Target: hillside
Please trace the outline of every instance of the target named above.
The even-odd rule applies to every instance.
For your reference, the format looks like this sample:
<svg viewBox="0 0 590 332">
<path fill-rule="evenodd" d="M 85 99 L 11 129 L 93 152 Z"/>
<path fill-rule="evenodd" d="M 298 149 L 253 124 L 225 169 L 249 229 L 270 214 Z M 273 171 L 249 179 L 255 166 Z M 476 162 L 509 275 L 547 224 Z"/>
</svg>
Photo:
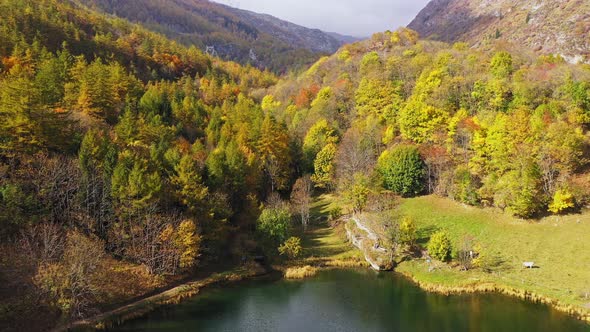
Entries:
<svg viewBox="0 0 590 332">
<path fill-rule="evenodd" d="M 522 49 L 493 45 L 481 49 L 419 38 L 418 33 L 407 28 L 375 34 L 372 38 L 341 47 L 335 54 L 322 57 L 305 71 L 277 77 L 272 73 L 205 54 L 197 46 L 187 46 L 156 31 L 193 31 L 195 21 L 205 30 L 194 34 L 216 36 L 218 26 L 180 6 L 197 6 L 197 2 L 180 1 L 107 2 L 148 17 L 142 26 L 71 0 L 0 0 L 0 252 L 0 331 L 47 331 L 58 324 L 98 314 L 188 279 L 197 278 L 239 265 L 255 266 L 263 254 L 270 264 L 292 264 L 302 253 L 309 264 L 321 264 L 323 258 L 356 258 L 326 227 L 338 227 L 343 213 L 370 213 L 391 232 L 391 258 L 409 243 L 420 253 L 432 232 L 415 242 L 398 237 L 401 226 L 425 234 L 426 223 L 411 224 L 411 212 L 397 204 L 402 199 L 431 194 L 458 201 L 456 206 L 493 207 L 523 228 L 548 216 L 579 214 L 590 202 L 590 65 L 568 63 L 558 56 L 537 56 Z M 273 44 L 270 35 L 243 23 L 237 14 L 220 13 L 213 7 L 212 20 L 238 34 L 234 40 L 260 40 L 276 68 L 309 61 L 296 50 Z M 167 14 L 170 26 L 147 20 Z M 255 16 L 259 24 L 270 24 L 268 16 Z M 441 224 L 454 238 L 460 230 Z M 313 195 L 328 194 L 314 204 Z M 573 233 L 566 232 L 558 237 L 562 242 Z M 507 237 L 499 245 L 520 240 Z M 551 226 L 535 230 L 546 234 Z M 281 28 L 271 28 L 280 37 Z"/>
<path fill-rule="evenodd" d="M 590 2 L 583 0 L 566 0 L 562 1 L 546 0 L 502 0 L 498 1 L 476 0 L 433 0 L 421 11 L 408 27 L 419 32 L 422 37 L 449 42 L 466 41 L 474 45 L 486 45 L 498 40 L 510 41 L 516 45 L 524 45 L 542 54 L 562 54 L 569 62 L 588 61 L 590 54 L 590 40 L 588 36 L 590 29 Z"/>
<path fill-rule="evenodd" d="M 162 33 L 187 45 L 195 45 L 205 51 L 209 47 L 209 52 L 219 56 L 224 59 L 233 60 L 243 64 L 250 64 L 263 68 L 268 68 L 276 72 L 281 72 L 311 64 L 323 54 L 332 54 L 343 44 L 347 37 L 336 38 L 319 30 L 306 28 L 271 16 L 238 9 L 206 0 L 170 0 L 165 2 L 156 0 L 81 0 L 81 2 L 93 7 L 143 25 L 151 29 Z"/>
<path fill-rule="evenodd" d="M 203 276 L 215 271 L 217 264 L 232 265 L 233 252 L 250 253 L 255 245 L 250 239 L 259 204 L 269 195 L 270 189 L 285 190 L 291 178 L 289 138 L 276 120 L 263 112 L 259 104 L 250 97 L 251 92 L 274 85 L 276 77 L 268 72 L 211 57 L 194 47 L 187 47 L 125 20 L 100 13 L 66 0 L 0 0 L 0 201 L 0 314 L 0 331 L 47 331 L 58 323 L 89 316 L 169 286 L 185 278 Z"/>
<path fill-rule="evenodd" d="M 305 171 L 312 173 L 317 185 L 337 190 L 361 207 L 378 198 L 382 189 L 407 197 L 430 193 L 448 196 L 470 205 L 495 206 L 519 217 L 530 218 L 581 207 L 590 202 L 588 159 L 590 112 L 590 72 L 587 66 L 569 64 L 559 57 L 533 55 L 518 49 L 472 49 L 463 43 L 452 45 L 435 41 L 419 40 L 416 31 L 403 30 L 375 34 L 371 39 L 345 46 L 333 56 L 323 58 L 296 79 L 286 79 L 270 89 L 270 100 L 278 100 L 277 116 L 285 121 L 292 134 L 301 140 Z M 401 161 L 396 158 L 411 158 L 416 164 L 404 171 L 398 168 Z"/>
</svg>

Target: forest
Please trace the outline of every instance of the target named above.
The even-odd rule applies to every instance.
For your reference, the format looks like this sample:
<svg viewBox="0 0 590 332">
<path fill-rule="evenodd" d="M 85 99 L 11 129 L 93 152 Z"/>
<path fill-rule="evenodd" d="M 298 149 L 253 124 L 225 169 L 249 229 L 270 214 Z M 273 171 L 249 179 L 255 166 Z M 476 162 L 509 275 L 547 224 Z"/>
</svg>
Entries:
<svg viewBox="0 0 590 332">
<path fill-rule="evenodd" d="M 269 257 L 297 256 L 301 248 L 291 229 L 310 223 L 309 204 L 313 193 L 333 192 L 348 201 L 354 212 L 381 208 L 390 198 L 435 194 L 476 206 L 494 206 L 523 219 L 577 211 L 589 202 L 590 65 L 571 65 L 559 56 L 537 56 L 500 42 L 492 51 L 477 51 L 462 43 L 450 44 L 421 40 L 416 32 L 406 29 L 375 34 L 371 39 L 346 46 L 332 56 L 324 57 L 304 72 L 278 77 L 269 72 L 210 57 L 195 47 L 186 47 L 128 21 L 100 14 L 74 2 L 54 0 L 0 0 L 0 251 L 0 321 L 21 330 L 33 328 L 21 318 L 36 314 L 36 330 L 54 326 L 56 322 L 85 317 L 199 272 L 204 267 L 226 264 L 265 252 Z"/>
<path fill-rule="evenodd" d="M 345 46 L 334 56 L 323 58 L 301 76 L 282 80 L 263 101 L 276 100 L 274 113 L 302 143 L 305 172 L 311 173 L 317 187 L 332 189 L 347 196 L 361 208 L 367 203 L 367 197 L 389 191 L 404 198 L 428 193 L 446 196 L 469 205 L 495 206 L 521 218 L 533 218 L 552 213 L 572 212 L 588 203 L 588 127 L 590 119 L 590 66 L 572 65 L 559 56 L 538 56 L 515 50 L 514 46 L 498 43 L 493 51 L 485 52 L 472 49 L 463 43 L 449 44 L 419 40 L 418 34 L 406 28 L 393 32 L 377 33 L 369 40 Z"/>
<path fill-rule="evenodd" d="M 272 18 L 259 18 L 254 14 L 205 0 L 171 0 L 163 2 L 158 0 L 115 1 L 107 0 L 81 0 L 80 2 L 94 8 L 143 25 L 153 31 L 159 32 L 172 39 L 189 46 L 193 45 L 205 51 L 208 45 L 213 48 L 208 52 L 227 60 L 232 60 L 242 64 L 250 64 L 259 68 L 267 68 L 276 73 L 282 73 L 307 67 L 322 55 L 337 50 L 341 43 L 322 32 L 303 28 L 299 29 L 284 26 L 285 22 Z"/>
</svg>

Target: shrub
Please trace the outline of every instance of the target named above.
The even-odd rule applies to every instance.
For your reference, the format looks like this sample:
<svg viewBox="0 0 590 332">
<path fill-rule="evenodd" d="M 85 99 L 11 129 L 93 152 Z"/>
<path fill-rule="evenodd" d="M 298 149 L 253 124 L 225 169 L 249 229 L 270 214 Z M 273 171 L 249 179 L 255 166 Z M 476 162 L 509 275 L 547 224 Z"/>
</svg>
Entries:
<svg viewBox="0 0 590 332">
<path fill-rule="evenodd" d="M 185 220 L 181 222 L 176 231 L 176 235 L 174 241 L 175 246 L 179 252 L 179 266 L 182 268 L 190 268 L 194 265 L 199 254 L 199 249 L 201 238 L 198 234 L 194 221 L 190 220 Z"/>
<path fill-rule="evenodd" d="M 340 207 L 335 207 L 329 211 L 329 217 L 330 221 L 334 221 L 338 219 L 343 215 L 342 210 Z"/>
<path fill-rule="evenodd" d="M 282 255 L 286 255 L 291 259 L 293 259 L 299 257 L 302 253 L 301 239 L 297 237 L 291 237 L 283 243 L 278 249 L 280 254 Z"/>
<path fill-rule="evenodd" d="M 350 202 L 353 208 L 353 213 L 359 213 L 363 211 L 367 204 L 370 191 L 368 185 L 368 178 L 360 174 L 355 174 L 354 178 L 354 182 L 350 188 L 345 192 L 345 196 Z"/>
<path fill-rule="evenodd" d="M 335 172 L 334 161 L 336 155 L 337 149 L 336 145 L 333 143 L 329 143 L 331 144 L 326 145 L 323 149 L 319 151 L 314 162 L 314 173 L 311 178 L 317 188 L 328 189 L 332 186 L 334 176 Z"/>
<path fill-rule="evenodd" d="M 400 239 L 402 243 L 410 246 L 414 245 L 417 237 L 416 230 L 416 224 L 414 220 L 410 217 L 407 216 L 402 219 L 399 227 L 400 229 Z"/>
<path fill-rule="evenodd" d="M 563 213 L 563 212 L 575 207 L 575 199 L 573 195 L 566 189 L 562 189 L 556 191 L 554 195 L 552 203 L 549 206 L 549 211 L 555 214 Z"/>
<path fill-rule="evenodd" d="M 456 257 L 463 270 L 470 270 L 474 265 L 474 259 L 476 255 L 476 249 L 475 239 L 471 236 L 466 235 L 460 240 L 458 248 Z"/>
<path fill-rule="evenodd" d="M 459 201 L 471 205 L 477 205 L 479 202 L 478 185 L 473 176 L 470 172 L 468 168 L 464 166 L 459 166 L 454 174 L 453 193 L 454 198 Z"/>
<path fill-rule="evenodd" d="M 428 244 L 427 248 L 430 255 L 434 258 L 441 261 L 446 261 L 450 260 L 451 256 L 452 248 L 451 242 L 447 233 L 443 231 L 440 231 L 432 235 Z"/>
<path fill-rule="evenodd" d="M 488 249 L 480 244 L 475 244 L 474 250 L 477 254 L 472 261 L 472 267 L 478 268 L 487 273 L 490 273 L 497 269 L 501 269 L 503 264 L 503 258 L 493 253 Z"/>
<path fill-rule="evenodd" d="M 87 237 L 79 232 L 71 231 L 67 236 L 63 257 L 59 261 L 40 265 L 36 275 L 33 279 L 34 284 L 47 296 L 50 302 L 64 313 L 77 318 L 81 317 L 88 313 L 96 302 L 99 290 L 92 282 L 94 275 L 100 271 L 100 263 L 104 255 L 104 243 L 99 240 Z"/>
</svg>

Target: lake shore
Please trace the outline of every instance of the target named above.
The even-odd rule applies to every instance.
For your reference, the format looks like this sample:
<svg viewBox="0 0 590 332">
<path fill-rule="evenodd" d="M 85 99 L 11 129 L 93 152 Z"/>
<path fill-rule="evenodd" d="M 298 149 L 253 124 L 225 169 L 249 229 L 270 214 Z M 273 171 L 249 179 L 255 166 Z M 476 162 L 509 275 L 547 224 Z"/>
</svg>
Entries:
<svg viewBox="0 0 590 332">
<path fill-rule="evenodd" d="M 516 219 L 498 210 L 477 208 L 457 203 L 445 198 L 433 196 L 426 196 L 402 200 L 398 209 L 400 214 L 412 218 L 418 226 L 418 243 L 424 248 L 432 232 L 443 229 L 447 232 L 455 245 L 465 236 L 471 236 L 499 263 L 488 271 L 477 268 L 463 272 L 456 263 L 428 263 L 423 259 L 414 257 L 397 265 L 395 271 L 407 277 L 425 290 L 443 294 L 487 292 L 495 292 L 537 303 L 547 304 L 559 311 L 590 323 L 590 290 L 587 282 L 590 278 L 590 271 L 581 267 L 590 255 L 590 250 L 582 234 L 587 234 L 590 229 L 590 213 L 565 216 L 553 216 L 533 221 Z M 365 218 L 363 224 L 375 233 L 380 229 L 369 213 L 357 218 Z M 526 269 L 521 266 L 526 261 L 535 261 L 535 268 Z"/>
<path fill-rule="evenodd" d="M 369 268 L 370 264 L 365 261 L 366 256 L 362 251 L 357 249 L 348 241 L 346 224 L 343 220 L 332 225 L 325 222 L 319 223 L 307 231 L 297 235 L 301 236 L 305 254 L 300 259 L 272 265 L 270 270 L 238 269 L 214 275 L 204 279 L 190 282 L 155 295 L 94 317 L 54 329 L 54 331 L 64 331 L 70 329 L 103 329 L 144 315 L 164 305 L 176 304 L 185 299 L 198 295 L 204 288 L 224 285 L 252 279 L 263 274 L 278 272 L 284 277 L 290 269 L 296 271 L 294 279 L 298 279 L 297 270 L 302 269 L 301 278 L 310 277 L 316 273 L 328 269 Z M 570 289 L 563 291 L 560 287 L 549 282 L 541 269 L 533 269 L 529 271 L 522 269 L 507 270 L 500 273 L 486 273 L 479 271 L 460 271 L 444 263 L 437 269 L 430 271 L 427 263 L 420 259 L 412 259 L 397 266 L 393 273 L 399 273 L 426 291 L 446 295 L 472 293 L 498 293 L 535 303 L 542 303 L 578 319 L 590 323 L 590 307 L 586 308 Z M 468 214 L 470 221 L 480 222 L 485 225 L 501 222 L 510 227 L 536 227 L 528 224 L 517 224 L 507 219 L 490 221 L 478 215 L 473 219 L 473 214 L 489 213 L 480 209 L 452 205 L 446 206 L 446 210 L 440 208 L 441 203 L 448 204 L 447 200 L 430 197 L 410 201 L 401 207 L 405 214 L 412 214 L 419 222 L 421 227 L 429 227 L 433 224 L 441 226 L 441 220 L 430 220 L 425 216 L 437 209 L 448 224 L 451 219 L 455 228 L 451 228 L 451 235 L 458 236 L 466 227 L 458 216 L 457 208 Z M 315 203 L 315 215 L 326 215 L 328 211 L 334 207 L 334 198 L 327 196 Z M 310 273 L 306 266 L 311 267 L 315 272 Z M 516 262 L 521 258 L 511 259 Z M 549 262 L 541 260 L 544 265 Z M 412 204 L 421 207 L 416 209 Z M 547 283 L 539 286 L 539 282 Z"/>
<path fill-rule="evenodd" d="M 425 291 L 445 295 L 479 293 L 497 293 L 517 298 L 534 303 L 546 304 L 559 311 L 586 322 L 590 323 L 590 312 L 587 308 L 565 303 L 555 298 L 545 296 L 524 287 L 517 287 L 504 284 L 498 275 L 490 274 L 483 275 L 479 274 L 475 276 L 471 273 L 464 271 L 455 271 L 447 265 L 439 264 L 447 271 L 430 271 L 429 265 L 422 259 L 416 258 L 403 262 L 394 269 L 392 273 L 397 273 L 407 278 Z M 347 234 L 351 241 L 357 240 L 356 247 L 363 252 L 366 260 L 371 268 L 381 271 L 380 265 L 375 263 L 373 242 L 366 236 L 359 235 L 358 229 L 355 233 L 347 226 Z M 356 225 L 361 222 L 353 216 Z M 369 241 L 369 245 L 363 245 L 364 240 Z M 364 232 L 370 232 L 364 225 Z"/>
<path fill-rule="evenodd" d="M 565 303 L 557 299 L 548 297 L 531 291 L 524 288 L 518 288 L 502 284 L 501 280 L 494 281 L 492 276 L 489 280 L 475 280 L 467 278 L 453 280 L 454 285 L 447 284 L 443 281 L 438 282 L 430 280 L 421 273 L 402 265 L 402 267 L 393 272 L 402 275 L 426 291 L 446 295 L 480 293 L 497 293 L 535 303 L 550 305 L 555 310 L 565 313 L 580 320 L 590 324 L 590 309 L 574 305 Z"/>
<path fill-rule="evenodd" d="M 177 304 L 184 300 L 194 297 L 207 288 L 237 283 L 266 275 L 272 272 L 256 263 L 251 265 L 239 267 L 229 271 L 218 273 L 214 273 L 210 276 L 203 279 L 188 282 L 159 293 L 115 309 L 87 318 L 56 327 L 50 331 L 55 332 L 97 330 L 101 330 L 116 326 L 133 319 L 139 318 L 163 306 Z"/>
</svg>

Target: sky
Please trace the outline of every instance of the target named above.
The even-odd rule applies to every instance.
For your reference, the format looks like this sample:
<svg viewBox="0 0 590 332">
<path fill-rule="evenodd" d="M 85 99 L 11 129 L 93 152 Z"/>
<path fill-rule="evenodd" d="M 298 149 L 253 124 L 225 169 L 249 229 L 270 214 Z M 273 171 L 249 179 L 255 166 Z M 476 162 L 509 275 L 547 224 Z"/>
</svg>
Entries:
<svg viewBox="0 0 590 332">
<path fill-rule="evenodd" d="M 367 37 L 378 31 L 394 30 L 402 26 L 406 26 L 430 0 L 214 0 L 214 1 L 238 8 L 272 15 L 287 21 L 311 28 L 317 28 L 329 32 L 334 32 L 359 37 Z"/>
</svg>

